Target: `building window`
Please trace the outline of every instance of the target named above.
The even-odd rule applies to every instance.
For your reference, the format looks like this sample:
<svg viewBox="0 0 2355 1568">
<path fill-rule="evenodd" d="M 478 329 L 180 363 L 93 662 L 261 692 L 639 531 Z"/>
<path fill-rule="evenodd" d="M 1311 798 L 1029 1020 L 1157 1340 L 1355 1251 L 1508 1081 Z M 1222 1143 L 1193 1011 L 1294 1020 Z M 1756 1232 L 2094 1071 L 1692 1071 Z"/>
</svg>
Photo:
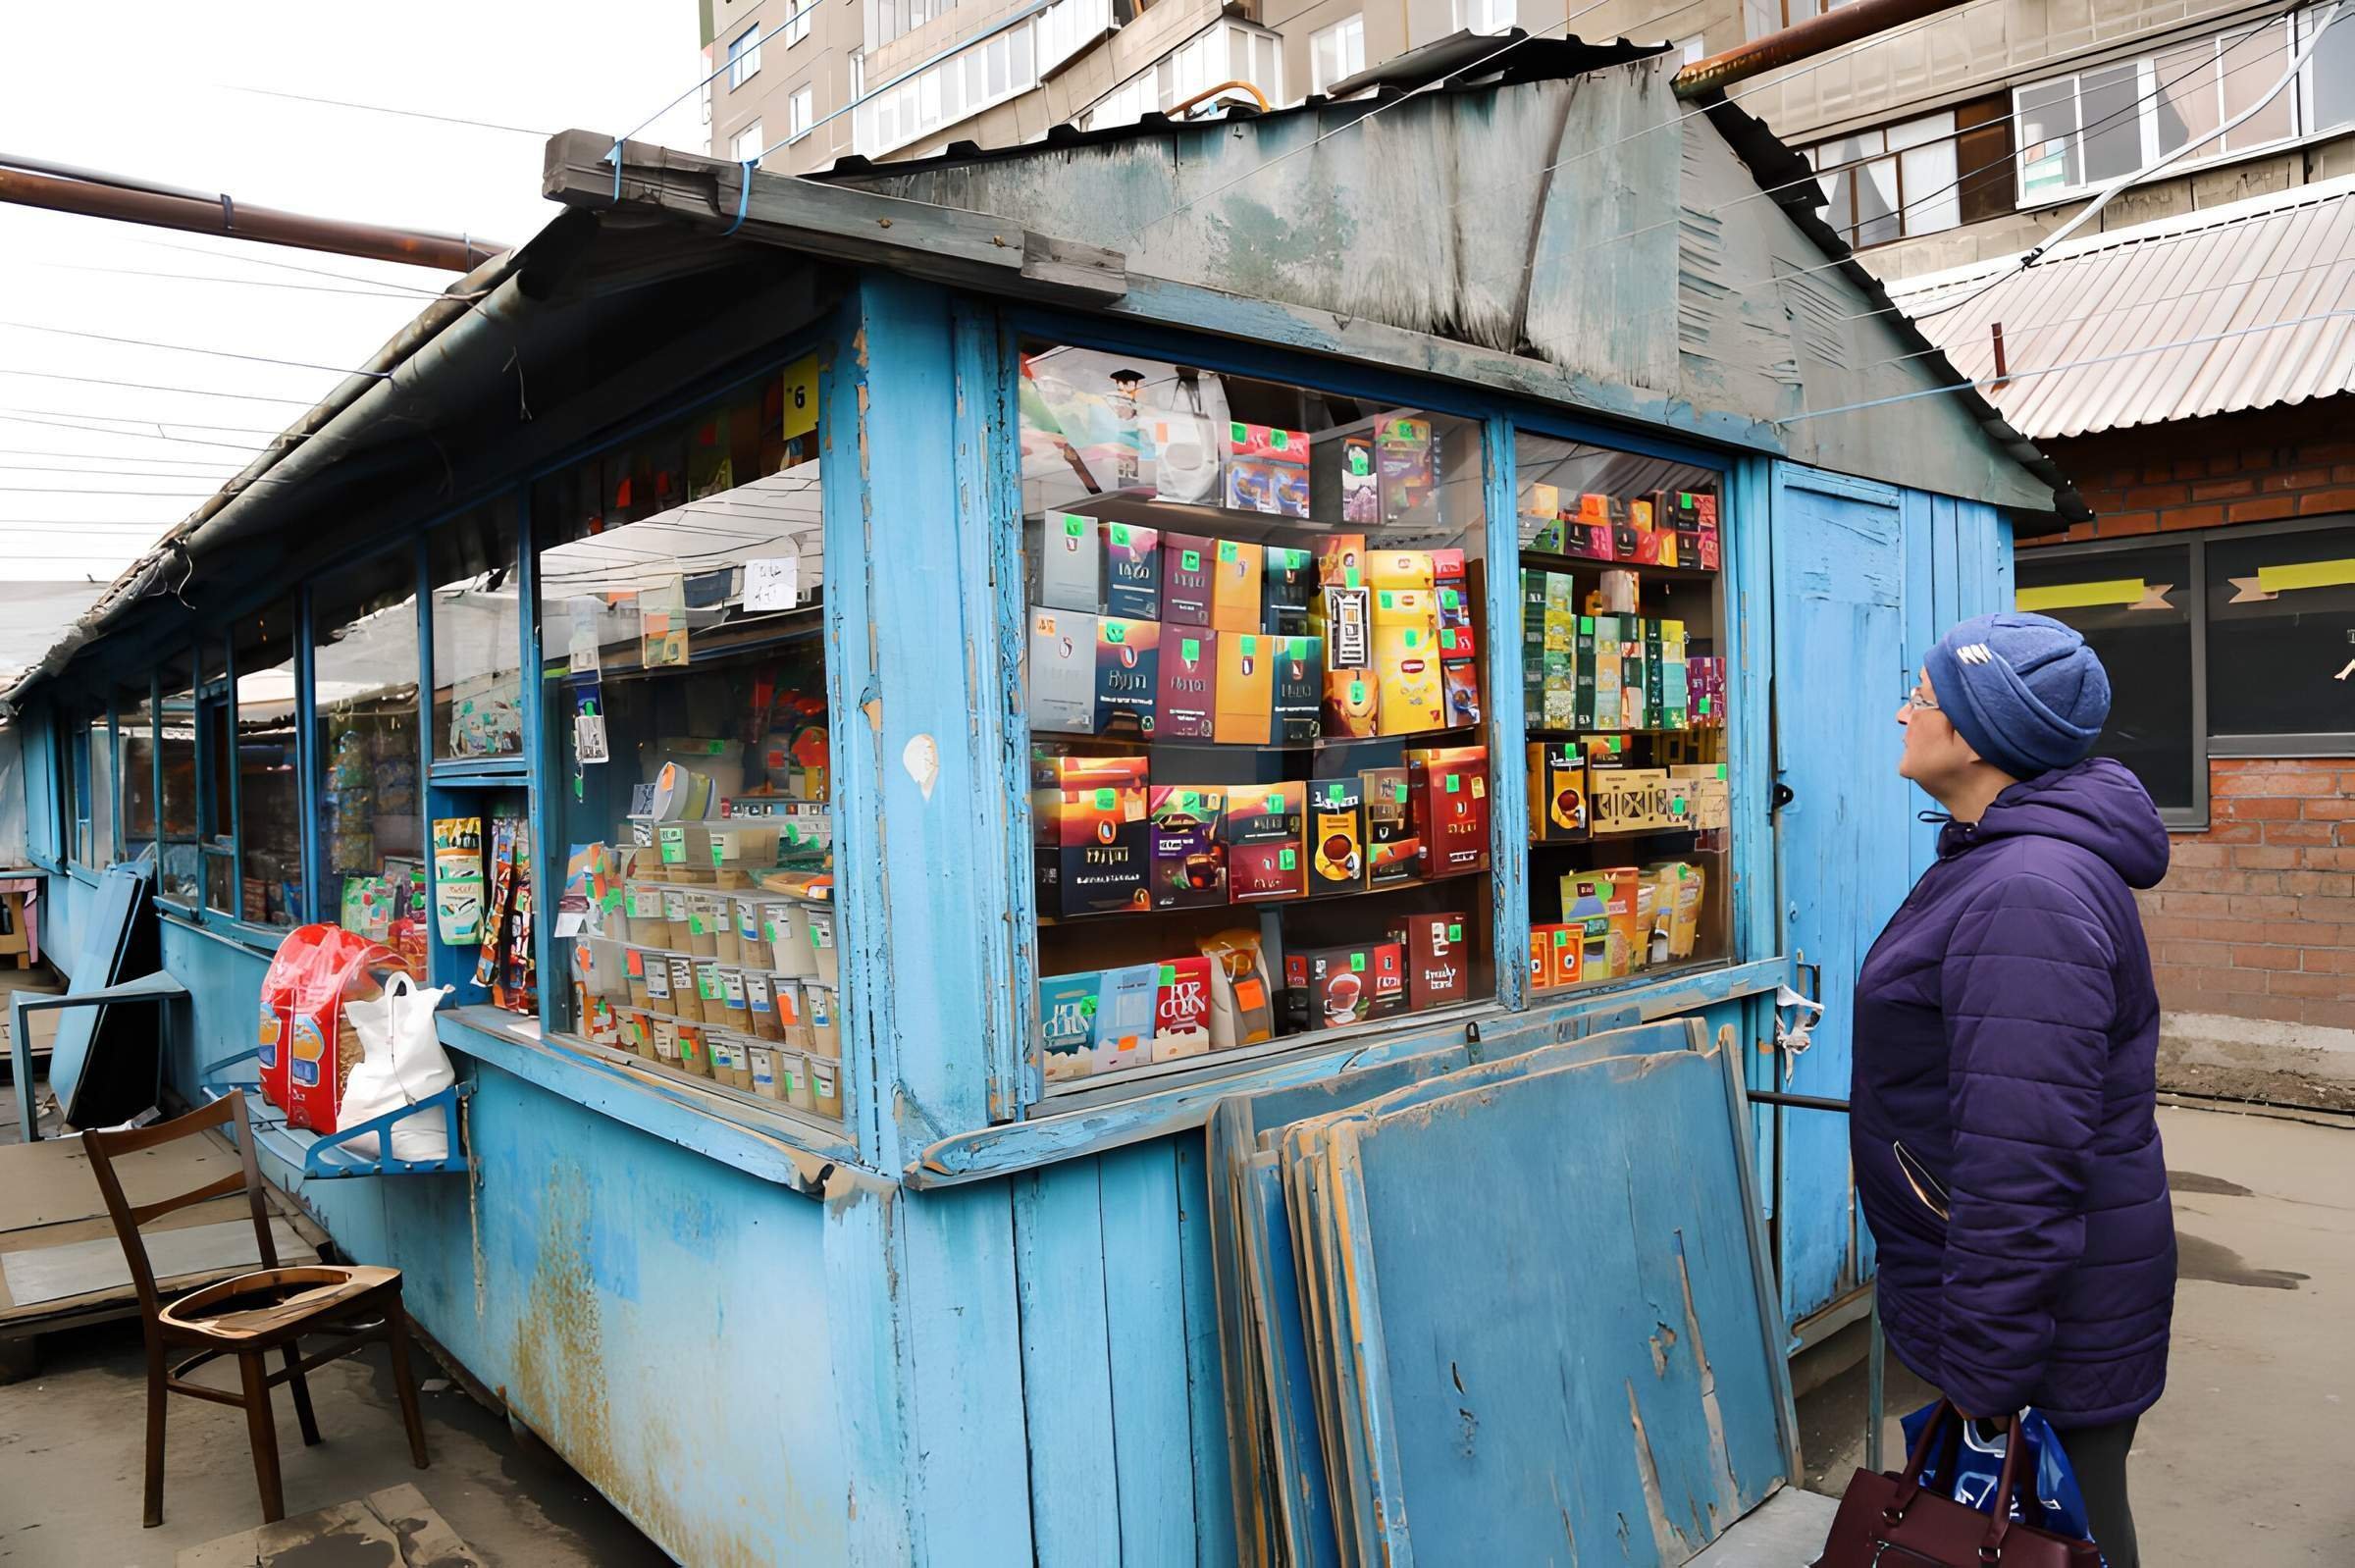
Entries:
<svg viewBox="0 0 2355 1568">
<path fill-rule="evenodd" d="M 1099 130 L 1135 123 L 1145 114 L 1166 110 L 1232 79 L 1272 84 L 1282 81 L 1282 40 L 1278 35 L 1244 23 L 1227 21 L 1216 23 L 1186 40 L 1152 67 L 1138 73 L 1090 105 L 1082 117 L 1086 129 Z"/>
<path fill-rule="evenodd" d="M 1852 4 L 1856 0 L 1780 0 L 1784 26 L 1790 26 Z"/>
<path fill-rule="evenodd" d="M 1673 46 L 1678 53 L 1683 64 L 1692 65 L 1705 58 L 1706 50 L 1703 35 L 1696 34 L 1676 41 Z"/>
<path fill-rule="evenodd" d="M 1825 196 L 1825 220 L 1855 249 L 1950 229 L 2012 210 L 2007 144 L 2009 122 L 2000 97 L 1962 105 L 1955 109 L 1857 133 L 1806 149 Z"/>
<path fill-rule="evenodd" d="M 1365 66 L 1363 17 L 1353 15 L 1316 32 L 1311 37 L 1312 93 L 1324 94 L 1332 84 L 1363 71 Z"/>
<path fill-rule="evenodd" d="M 2200 604 L 2194 578 L 2193 544 L 2060 555 L 2042 550 L 2021 552 L 2016 562 L 2016 607 L 2051 615 L 2078 629 L 2112 673 L 2112 709 L 2095 754 L 2113 758 L 2132 770 L 2170 821 L 2196 822 L 2204 811 L 2200 783 L 2205 769 L 2196 741 L 2195 619 Z"/>
<path fill-rule="evenodd" d="M 243 618 L 231 629 L 236 679 L 234 721 L 241 884 L 241 918 L 258 925 L 288 926 L 300 923 L 304 907 L 303 837 L 300 831 L 295 604 L 289 598 Z"/>
<path fill-rule="evenodd" d="M 883 86 L 859 103 L 854 115 L 854 145 L 859 154 L 871 155 L 894 150 L 968 119 L 981 111 L 1037 86 L 1036 23 L 1024 23 L 974 44 L 951 58 Z"/>
<path fill-rule="evenodd" d="M 1485 34 L 1501 33 L 1514 28 L 1517 19 L 1517 0 L 1459 0 L 1457 11 L 1459 26 L 1470 32 Z"/>
<path fill-rule="evenodd" d="M 417 556 L 405 547 L 334 574 L 313 588 L 313 702 L 317 784 L 314 843 L 322 859 L 323 918 L 375 940 L 390 940 L 390 921 L 411 915 L 426 867 L 418 732 L 419 633 Z"/>
<path fill-rule="evenodd" d="M 2074 196 L 2186 147 L 2192 154 L 2175 168 L 2240 157 L 2355 121 L 2355 30 L 2344 17 L 2330 28 L 2295 88 L 2266 97 L 2294 56 L 2295 39 L 2307 35 L 2285 20 L 2184 41 L 2150 54 L 2018 88 L 2015 96 L 2018 157 L 2017 193 L 2021 203 L 2043 204 Z M 2224 123 L 2260 104 L 2252 118 L 2219 136 Z"/>
<path fill-rule="evenodd" d="M 2205 542 L 2209 730 L 2217 750 L 2238 755 L 2264 755 L 2286 739 L 2304 742 L 2298 750 L 2342 749 L 2355 730 L 2355 526 L 2243 537 L 2227 532 Z"/>
<path fill-rule="evenodd" d="M 873 32 L 867 47 L 875 47 L 920 27 L 946 14 L 953 6 L 955 0 L 875 0 L 872 11 Z"/>
<path fill-rule="evenodd" d="M 519 755 L 522 751 L 521 650 L 517 573 L 517 532 L 512 499 L 501 499 L 437 527 L 428 540 L 429 570 L 434 587 L 431 620 L 433 647 L 433 739 L 435 759 L 467 759 Z"/>
<path fill-rule="evenodd" d="M 759 29 L 757 23 L 729 43 L 728 50 L 728 84 L 731 91 L 739 88 L 760 70 L 760 52 Z"/>
<path fill-rule="evenodd" d="M 782 27 L 783 35 L 789 48 L 811 37 L 812 24 L 811 17 L 821 0 L 791 0 L 792 8 Z"/>
<path fill-rule="evenodd" d="M 789 98 L 789 140 L 798 140 L 810 132 L 814 123 L 812 88 L 805 86 L 794 91 Z"/>
<path fill-rule="evenodd" d="M 741 163 L 757 163 L 765 150 L 762 122 L 756 120 L 734 135 L 731 145 L 731 156 Z"/>
</svg>

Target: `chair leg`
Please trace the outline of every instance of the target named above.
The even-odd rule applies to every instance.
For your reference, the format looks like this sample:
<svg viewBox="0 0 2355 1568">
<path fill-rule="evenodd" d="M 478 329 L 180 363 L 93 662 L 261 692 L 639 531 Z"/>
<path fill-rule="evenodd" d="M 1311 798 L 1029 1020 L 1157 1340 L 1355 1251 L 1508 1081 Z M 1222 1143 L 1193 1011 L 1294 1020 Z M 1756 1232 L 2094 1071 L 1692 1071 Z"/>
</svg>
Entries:
<svg viewBox="0 0 2355 1568">
<path fill-rule="evenodd" d="M 393 1377 L 415 1467 L 421 1470 L 429 1467 L 429 1461 L 416 1387 L 410 1373 L 406 1315 L 402 1306 L 396 1298 L 388 1309 L 386 1331 Z"/>
<path fill-rule="evenodd" d="M 147 1405 L 145 1435 L 144 1528 L 156 1528 L 163 1523 L 162 1505 L 168 1391 L 165 1346 L 155 1337 L 151 1334 L 146 1347 Z"/>
<path fill-rule="evenodd" d="M 288 1382 L 303 1440 L 306 1445 L 315 1445 L 322 1441 L 307 1387 L 306 1375 L 299 1369 L 300 1359 L 296 1340 L 288 1340 L 283 1347 L 284 1358 L 289 1375 Z"/>
<path fill-rule="evenodd" d="M 244 1403 L 265 1523 L 276 1523 L 285 1517 L 282 1478 L 265 1363 L 260 1352 L 238 1354 Z"/>
</svg>

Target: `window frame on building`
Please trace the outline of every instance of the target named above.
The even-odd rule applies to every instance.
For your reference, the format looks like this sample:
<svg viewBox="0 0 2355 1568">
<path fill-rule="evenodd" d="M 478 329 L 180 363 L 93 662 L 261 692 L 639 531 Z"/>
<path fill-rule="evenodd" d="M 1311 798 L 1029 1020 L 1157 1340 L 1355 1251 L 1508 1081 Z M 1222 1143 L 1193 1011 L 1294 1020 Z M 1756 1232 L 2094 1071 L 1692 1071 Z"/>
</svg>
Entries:
<svg viewBox="0 0 2355 1568">
<path fill-rule="evenodd" d="M 731 135 L 730 152 L 735 161 L 757 163 L 766 150 L 762 120 L 755 119 Z"/>
<path fill-rule="evenodd" d="M 1818 214 L 1857 251 L 1953 230 L 2013 212 L 2009 98 L 1998 95 L 1953 105 L 1926 115 L 1864 129 L 1801 149 L 1826 197 Z M 1872 169 L 1887 166 L 1896 194 L 1888 212 L 1866 219 L 1858 216 L 1858 196 Z M 1946 147 L 1953 173 L 1940 169 L 1923 178 L 1941 182 L 1920 192 L 1909 192 L 1907 171 L 1927 161 L 1914 155 Z M 1894 146 L 1896 133 L 1941 122 L 1933 133 Z M 1865 237 L 1866 226 L 1894 223 L 1896 231 Z M 1824 162 L 1831 149 L 1848 149 L 1834 162 Z M 1845 214 L 1832 209 L 1841 198 L 1848 204 Z M 1934 216 L 1926 204 L 1938 202 Z M 1877 139 L 1875 148 L 1860 145 Z"/>
<path fill-rule="evenodd" d="M 809 135 L 815 127 L 813 86 L 806 83 L 792 91 L 788 98 L 788 144 L 798 142 Z"/>
<path fill-rule="evenodd" d="M 789 12 L 780 28 L 788 49 L 808 39 L 811 34 L 813 14 L 822 0 L 789 0 Z"/>
<path fill-rule="evenodd" d="M 1482 35 L 1496 35 L 1508 32 L 1518 26 L 1518 0 L 1456 0 L 1455 19 L 1458 28 Z"/>
<path fill-rule="evenodd" d="M 1365 68 L 1364 21 L 1362 12 L 1351 14 L 1310 34 L 1310 92 L 1319 95 L 1327 93 L 1333 84 L 1363 72 Z M 1328 72 L 1326 58 L 1329 49 L 1334 55 L 1333 71 Z"/>
<path fill-rule="evenodd" d="M 757 20 L 727 45 L 727 81 L 730 92 L 739 90 L 759 73 L 761 63 L 760 28 Z"/>
</svg>

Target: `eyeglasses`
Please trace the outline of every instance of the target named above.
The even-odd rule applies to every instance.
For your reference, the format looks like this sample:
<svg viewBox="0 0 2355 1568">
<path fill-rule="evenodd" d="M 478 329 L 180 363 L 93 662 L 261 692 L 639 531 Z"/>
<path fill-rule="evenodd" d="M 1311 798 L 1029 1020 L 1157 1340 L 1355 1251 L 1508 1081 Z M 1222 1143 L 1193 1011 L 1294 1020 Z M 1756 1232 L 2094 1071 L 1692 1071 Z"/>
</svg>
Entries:
<svg viewBox="0 0 2355 1568">
<path fill-rule="evenodd" d="M 1940 710 L 1940 705 L 1916 688 L 1910 692 L 1904 702 L 1906 707 L 1912 710 Z"/>
</svg>

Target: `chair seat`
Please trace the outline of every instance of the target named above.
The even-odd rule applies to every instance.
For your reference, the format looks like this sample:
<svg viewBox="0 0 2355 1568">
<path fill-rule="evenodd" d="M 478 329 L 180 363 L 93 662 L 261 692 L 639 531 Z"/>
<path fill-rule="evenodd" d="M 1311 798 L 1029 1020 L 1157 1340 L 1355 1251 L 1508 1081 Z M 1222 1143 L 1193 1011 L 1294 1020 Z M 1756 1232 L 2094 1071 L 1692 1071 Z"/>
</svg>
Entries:
<svg viewBox="0 0 2355 1568">
<path fill-rule="evenodd" d="M 385 1267 L 321 1265 L 266 1269 L 240 1275 L 202 1288 L 160 1310 L 160 1324 L 175 1338 L 204 1341 L 249 1341 L 270 1339 L 300 1329 L 305 1324 L 357 1306 L 389 1286 L 397 1289 L 400 1271 Z"/>
</svg>

